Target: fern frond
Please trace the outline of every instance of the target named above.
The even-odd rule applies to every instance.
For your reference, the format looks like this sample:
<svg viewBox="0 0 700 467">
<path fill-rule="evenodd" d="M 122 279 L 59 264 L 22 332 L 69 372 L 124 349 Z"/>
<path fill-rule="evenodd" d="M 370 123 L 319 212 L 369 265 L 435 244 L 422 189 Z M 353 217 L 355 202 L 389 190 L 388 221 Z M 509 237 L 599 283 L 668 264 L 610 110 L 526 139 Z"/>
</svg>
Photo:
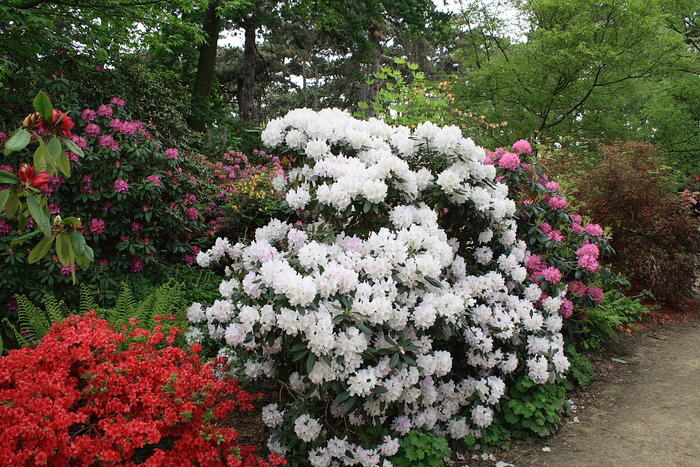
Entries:
<svg viewBox="0 0 700 467">
<path fill-rule="evenodd" d="M 45 310 L 47 317 L 51 322 L 52 326 L 57 322 L 61 322 L 68 317 L 71 313 L 64 301 L 60 301 L 53 296 L 47 296 L 44 300 Z"/>
<path fill-rule="evenodd" d="M 41 340 L 50 330 L 54 323 L 45 311 L 35 306 L 25 295 L 15 295 L 18 306 L 18 330 L 14 330 L 18 341 L 20 336 L 27 336 L 26 340 L 30 342 L 37 340 Z"/>
<path fill-rule="evenodd" d="M 118 329 L 123 325 L 128 323 L 129 318 L 133 316 L 133 313 L 137 306 L 137 304 L 130 289 L 127 284 L 122 283 L 120 294 L 114 307 L 107 311 L 106 320 Z"/>
<path fill-rule="evenodd" d="M 83 315 L 88 312 L 94 310 L 98 310 L 98 306 L 95 300 L 95 296 L 94 292 L 89 289 L 85 284 L 81 284 L 80 289 L 80 314 Z"/>
<path fill-rule="evenodd" d="M 8 320 L 7 318 L 3 318 L 3 323 L 11 330 L 14 335 L 17 342 L 21 347 L 29 347 L 33 343 L 26 339 L 13 323 Z"/>
</svg>

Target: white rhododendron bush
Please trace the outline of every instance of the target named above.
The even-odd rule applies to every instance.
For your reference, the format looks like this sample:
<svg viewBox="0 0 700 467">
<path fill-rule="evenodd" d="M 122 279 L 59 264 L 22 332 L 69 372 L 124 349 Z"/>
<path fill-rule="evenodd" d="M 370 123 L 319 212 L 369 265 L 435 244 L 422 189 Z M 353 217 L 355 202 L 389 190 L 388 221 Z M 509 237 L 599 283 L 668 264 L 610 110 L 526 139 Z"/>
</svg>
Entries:
<svg viewBox="0 0 700 467">
<path fill-rule="evenodd" d="M 528 283 L 526 265 L 529 254 L 524 241 L 516 241 L 515 203 L 507 197 L 508 187 L 495 181 L 495 166 L 483 164 L 485 153 L 455 127 L 440 128 L 428 122 L 413 129 L 389 126 L 377 120 L 361 121 L 340 110 L 311 111 L 301 108 L 269 123 L 261 136 L 270 149 L 295 161 L 296 167 L 274 181 L 277 189 L 285 192 L 290 211 L 306 222 L 273 220 L 257 232 L 249 245 L 218 239 L 214 247 L 198 255 L 200 266 L 225 266 L 227 277 L 220 285 L 221 299 L 211 304 L 193 304 L 187 312 L 193 324 L 189 340 L 216 339 L 246 379 L 280 382 L 284 403 L 267 405 L 262 416 L 271 433 L 269 447 L 292 460 L 313 465 L 390 465 L 401 438 L 411 430 L 431 431 L 453 439 L 480 438 L 491 423 L 506 390 L 514 382 L 527 377 L 537 384 L 558 381 L 569 366 L 563 350 L 561 307 L 565 293 L 543 295 L 539 285 Z M 460 225 L 442 225 L 441 218 L 445 212 L 459 213 Z"/>
</svg>

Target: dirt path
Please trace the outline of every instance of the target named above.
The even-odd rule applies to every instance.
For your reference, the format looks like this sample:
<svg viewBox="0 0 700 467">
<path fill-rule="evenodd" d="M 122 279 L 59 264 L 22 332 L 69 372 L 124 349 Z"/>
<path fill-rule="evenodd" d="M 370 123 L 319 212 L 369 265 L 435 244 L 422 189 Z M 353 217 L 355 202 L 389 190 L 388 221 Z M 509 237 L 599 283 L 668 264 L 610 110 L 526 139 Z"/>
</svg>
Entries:
<svg viewBox="0 0 700 467">
<path fill-rule="evenodd" d="M 621 338 L 620 342 L 612 344 L 607 352 L 595 362 L 599 375 L 581 392 L 572 396 L 579 409 L 564 423 L 557 435 L 532 443 L 516 443 L 510 451 L 496 453 L 488 463 L 481 460 L 466 460 L 470 465 L 582 467 L 615 467 L 700 466 L 700 320 L 695 318 L 685 322 L 655 326 Z"/>
</svg>

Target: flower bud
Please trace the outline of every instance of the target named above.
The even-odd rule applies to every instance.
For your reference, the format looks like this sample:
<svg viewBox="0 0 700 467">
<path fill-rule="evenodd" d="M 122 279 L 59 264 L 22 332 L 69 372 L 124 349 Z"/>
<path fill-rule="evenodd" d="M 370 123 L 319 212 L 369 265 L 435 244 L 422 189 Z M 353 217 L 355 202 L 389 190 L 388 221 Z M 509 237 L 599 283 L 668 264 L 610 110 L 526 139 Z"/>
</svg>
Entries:
<svg viewBox="0 0 700 467">
<path fill-rule="evenodd" d="M 33 166 L 27 163 L 21 163 L 18 172 L 18 176 L 21 182 L 25 184 L 33 179 L 35 174 L 35 170 Z"/>
<path fill-rule="evenodd" d="M 41 120 L 40 114 L 37 112 L 33 112 L 26 117 L 23 122 L 23 127 L 26 128 L 30 128 L 36 126 Z"/>
</svg>

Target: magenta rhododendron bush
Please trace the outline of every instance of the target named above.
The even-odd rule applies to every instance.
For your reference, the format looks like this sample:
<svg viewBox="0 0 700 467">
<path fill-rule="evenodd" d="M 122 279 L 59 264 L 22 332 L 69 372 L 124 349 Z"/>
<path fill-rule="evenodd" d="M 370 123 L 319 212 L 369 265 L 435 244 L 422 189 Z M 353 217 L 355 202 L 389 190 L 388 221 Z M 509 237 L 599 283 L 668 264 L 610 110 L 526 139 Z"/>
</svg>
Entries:
<svg viewBox="0 0 700 467">
<path fill-rule="evenodd" d="M 37 347 L 14 350 L 0 360 L 0 465 L 64 465 L 237 466 L 264 467 L 286 463 L 275 456 L 263 461 L 256 456 L 255 447 L 239 445 L 236 429 L 215 425 L 232 410 L 250 410 L 255 396 L 243 391 L 234 379 L 216 379 L 213 366 L 201 362 L 199 356 L 170 345 L 179 331 L 174 325 L 167 332 L 161 323 L 153 332 L 138 328 L 117 332 L 92 312 L 82 317 L 72 316 L 63 324 L 57 324 Z"/>
</svg>

